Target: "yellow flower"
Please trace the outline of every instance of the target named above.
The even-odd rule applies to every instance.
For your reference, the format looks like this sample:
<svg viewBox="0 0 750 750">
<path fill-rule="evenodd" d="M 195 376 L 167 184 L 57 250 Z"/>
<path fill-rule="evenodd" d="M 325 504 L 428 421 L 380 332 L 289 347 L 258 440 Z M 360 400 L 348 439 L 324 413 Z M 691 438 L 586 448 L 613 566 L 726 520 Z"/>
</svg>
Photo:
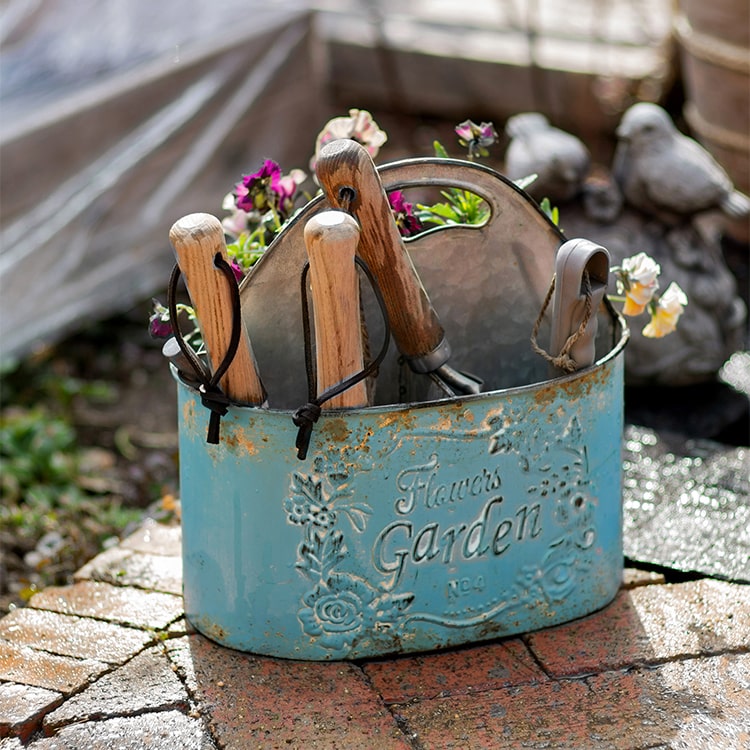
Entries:
<svg viewBox="0 0 750 750">
<path fill-rule="evenodd" d="M 644 336 L 650 338 L 660 338 L 674 331 L 685 306 L 688 302 L 687 296 L 677 283 L 673 281 L 652 307 L 652 317 L 650 322 L 642 331 Z"/>
<path fill-rule="evenodd" d="M 617 279 L 618 291 L 625 294 L 625 302 L 622 311 L 624 315 L 633 316 L 641 314 L 652 299 L 654 294 L 658 288 L 658 278 L 661 268 L 650 256 L 642 252 L 634 256 L 624 259 Z"/>
</svg>

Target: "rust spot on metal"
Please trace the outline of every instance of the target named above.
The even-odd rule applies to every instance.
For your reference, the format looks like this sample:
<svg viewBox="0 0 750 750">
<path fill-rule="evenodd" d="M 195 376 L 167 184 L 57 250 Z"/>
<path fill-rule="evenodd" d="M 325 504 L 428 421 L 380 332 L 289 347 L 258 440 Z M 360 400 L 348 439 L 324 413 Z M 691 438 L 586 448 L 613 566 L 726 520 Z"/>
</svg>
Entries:
<svg viewBox="0 0 750 750">
<path fill-rule="evenodd" d="M 335 443 L 345 443 L 351 434 L 351 430 L 349 429 L 345 420 L 341 418 L 332 417 L 328 419 L 321 425 L 320 430 L 321 434 L 327 437 Z"/>
<path fill-rule="evenodd" d="M 382 429 L 386 429 L 395 426 L 408 430 L 416 427 L 417 416 L 413 410 L 405 410 L 403 411 L 397 411 L 387 414 L 382 415 L 379 419 L 378 426 Z"/>
<path fill-rule="evenodd" d="M 564 396 L 567 400 L 572 401 L 587 397 L 591 394 L 592 390 L 607 379 L 606 368 L 600 367 L 581 377 L 570 379 L 561 379 L 555 380 L 545 385 L 540 385 L 536 390 L 534 396 L 535 401 L 539 406 L 552 402 L 556 397 Z"/>
<path fill-rule="evenodd" d="M 195 405 L 193 401 L 187 401 L 183 404 L 182 415 L 183 424 L 187 430 L 195 430 Z"/>
<path fill-rule="evenodd" d="M 436 422 L 434 426 L 435 430 L 440 431 L 449 431 L 453 428 L 454 424 L 454 420 L 448 415 L 444 415 Z"/>
<path fill-rule="evenodd" d="M 364 435 L 361 441 L 356 445 L 352 447 L 355 453 L 370 452 L 371 448 L 369 442 L 374 433 L 371 428 L 366 430 Z"/>
<path fill-rule="evenodd" d="M 226 444 L 233 448 L 238 448 L 243 451 L 248 455 L 255 455 L 258 453 L 258 449 L 254 441 L 247 436 L 244 428 L 238 428 L 233 431 L 232 435 L 226 438 Z"/>
<path fill-rule="evenodd" d="M 220 642 L 225 642 L 228 636 L 227 631 L 219 625 L 206 617 L 201 617 L 197 618 L 189 618 L 189 620 L 194 627 L 205 636 L 213 640 Z"/>
</svg>

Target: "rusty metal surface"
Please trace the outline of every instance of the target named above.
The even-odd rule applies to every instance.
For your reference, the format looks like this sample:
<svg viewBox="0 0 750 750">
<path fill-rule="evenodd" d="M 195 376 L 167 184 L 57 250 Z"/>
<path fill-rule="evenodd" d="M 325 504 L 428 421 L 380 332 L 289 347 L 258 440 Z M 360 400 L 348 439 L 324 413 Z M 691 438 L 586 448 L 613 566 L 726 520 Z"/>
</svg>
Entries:
<svg viewBox="0 0 750 750">
<path fill-rule="evenodd" d="M 560 379 L 477 395 L 417 405 L 385 406 L 325 413 L 315 427 L 307 461 L 296 459 L 296 430 L 288 411 L 233 407 L 223 421 L 220 445 L 206 444 L 207 415 L 196 392 L 180 382 L 180 443 L 186 616 L 201 632 L 225 645 L 247 651 L 291 658 L 325 660 L 427 650 L 532 630 L 576 618 L 606 605 L 619 589 L 622 570 L 621 508 L 622 352 L 627 336 L 626 331 L 598 365 Z"/>
<path fill-rule="evenodd" d="M 483 226 L 435 229 L 408 242 L 408 249 L 453 347 L 452 361 L 484 378 L 488 391 L 477 395 L 426 401 L 416 379 L 405 390 L 394 351 L 378 372 L 376 406 L 325 412 L 316 423 L 306 460 L 297 459 L 292 411 L 306 401 L 299 276 L 306 259 L 303 231 L 307 219 L 328 205 L 320 198 L 308 205 L 274 242 L 241 287 L 243 312 L 272 408 L 230 407 L 218 446 L 205 443 L 208 416 L 195 389 L 179 383 L 184 589 L 187 618 L 205 635 L 233 648 L 289 658 L 326 660 L 428 650 L 536 629 L 582 616 L 607 604 L 619 589 L 622 574 L 621 439 L 623 413 L 623 351 L 629 332 L 609 304 L 600 309 L 596 364 L 571 375 L 550 380 L 546 361 L 532 350 L 529 337 L 552 278 L 555 254 L 565 238 L 526 195 L 491 169 L 445 159 L 420 159 L 394 163 L 380 170 L 387 190 L 436 185 L 473 190 L 489 203 L 492 218 Z M 371 341 L 378 342 L 378 321 L 365 302 Z M 549 338 L 549 321 L 539 341 Z"/>
</svg>

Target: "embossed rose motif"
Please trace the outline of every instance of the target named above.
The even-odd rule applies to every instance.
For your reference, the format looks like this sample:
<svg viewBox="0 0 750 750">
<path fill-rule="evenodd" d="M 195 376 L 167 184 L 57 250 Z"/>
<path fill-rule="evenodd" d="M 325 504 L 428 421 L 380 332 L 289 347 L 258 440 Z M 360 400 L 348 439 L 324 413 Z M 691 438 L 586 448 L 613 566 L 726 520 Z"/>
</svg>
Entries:
<svg viewBox="0 0 750 750">
<path fill-rule="evenodd" d="M 546 555 L 540 571 L 539 585 L 547 600 L 551 602 L 562 601 L 573 591 L 576 585 L 576 575 L 575 571 L 576 559 L 575 554 L 571 551 L 553 547 Z"/>
<path fill-rule="evenodd" d="M 321 645 L 329 649 L 345 651 L 350 647 L 354 638 L 363 628 L 366 613 L 375 597 L 375 592 L 362 580 L 348 574 L 336 574 L 326 583 L 320 582 L 303 599 L 305 606 L 298 613 L 304 632 L 309 635 L 320 638 Z"/>
<path fill-rule="evenodd" d="M 577 583 L 576 574 L 576 552 L 566 545 L 550 547 L 540 566 L 524 566 L 521 570 L 515 586 L 523 591 L 520 597 L 520 601 L 529 601 L 532 597 L 533 592 L 540 592 L 549 603 L 563 601 L 574 589 Z"/>
<path fill-rule="evenodd" d="M 340 632 L 344 633 L 358 629 L 362 623 L 362 603 L 359 597 L 351 591 L 339 592 L 325 592 L 325 587 L 319 587 L 313 595 L 313 603 L 312 614 L 317 622 L 316 628 L 319 632 L 326 631 L 330 633 Z"/>
</svg>

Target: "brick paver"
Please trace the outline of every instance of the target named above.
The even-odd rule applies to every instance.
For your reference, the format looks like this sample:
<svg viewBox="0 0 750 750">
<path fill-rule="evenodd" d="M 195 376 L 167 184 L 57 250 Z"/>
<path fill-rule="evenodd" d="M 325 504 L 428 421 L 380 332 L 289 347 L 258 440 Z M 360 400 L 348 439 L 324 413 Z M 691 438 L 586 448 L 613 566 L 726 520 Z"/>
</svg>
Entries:
<svg viewBox="0 0 750 750">
<path fill-rule="evenodd" d="M 181 544 L 181 527 L 177 525 L 167 525 L 157 522 L 152 519 L 147 519 L 138 530 L 122 541 L 119 546 L 128 549 L 149 554 L 180 557 L 182 553 Z"/>
<path fill-rule="evenodd" d="M 182 597 L 164 593 L 139 590 L 131 587 L 114 586 L 107 583 L 91 581 L 83 581 L 70 586 L 49 588 L 33 596 L 29 603 L 31 607 L 104 620 L 142 628 L 163 629 L 183 615 L 184 609 Z"/>
<path fill-rule="evenodd" d="M 17 735 L 26 740 L 35 727 L 40 717 L 60 703 L 63 698 L 61 693 L 41 688 L 11 683 L 1 683 L 0 688 L 0 736 Z"/>
<path fill-rule="evenodd" d="M 229 748 L 311 748 L 349 750 L 409 750 L 407 744 L 393 717 L 380 701 L 357 666 L 342 662 L 328 663 L 302 662 L 261 657 L 230 650 L 216 645 L 198 634 L 167 643 L 168 653 L 178 666 L 220 745 Z"/>
<path fill-rule="evenodd" d="M 28 745 L 29 750 L 216 750 L 216 746 L 206 731 L 202 721 L 176 711 L 149 713 L 131 717 L 120 717 L 107 720 L 75 724 L 61 728 L 56 735 L 39 739 Z"/>
<path fill-rule="evenodd" d="M 186 689 L 179 679 L 159 646 L 151 648 L 139 654 L 121 668 L 107 674 L 81 692 L 71 698 L 44 719 L 44 726 L 46 730 L 65 724 L 119 716 L 133 715 L 149 711 L 175 709 L 187 712 L 189 703 Z"/>
<path fill-rule="evenodd" d="M 402 703 L 417 698 L 421 699 L 438 697 L 442 695 L 478 692 L 515 685 L 533 683 L 547 678 L 521 640 L 517 638 L 482 646 L 464 648 L 446 652 L 375 661 L 363 664 L 363 669 L 386 703 Z"/>
<path fill-rule="evenodd" d="M 122 663 L 144 648 L 151 639 L 151 634 L 142 631 L 92 619 L 66 615 L 60 613 L 26 608 L 21 608 L 10 613 L 0 621 L 0 637 L 19 645 L 25 645 L 60 655 L 94 659 L 114 664 Z"/>
<path fill-rule="evenodd" d="M 671 659 L 744 650 L 750 651 L 750 586 L 743 586 L 707 579 L 679 584 L 639 587 L 632 590 L 621 590 L 613 603 L 603 610 L 580 620 L 527 635 L 528 644 L 544 668 L 554 677 L 570 676 L 593 673 L 634 665 L 664 662 Z"/>
<path fill-rule="evenodd" d="M 106 664 L 90 659 L 75 659 L 68 657 L 54 655 L 25 646 L 19 646 L 4 640 L 0 640 L 0 681 L 14 682 L 58 691 L 66 695 L 76 691 L 109 668 Z"/>
<path fill-rule="evenodd" d="M 420 746 L 432 750 L 562 749 L 569 750 L 641 750 L 645 748 L 664 748 L 690 750 L 740 750 L 750 745 L 750 655 L 725 655 L 716 657 L 674 662 L 650 669 L 608 672 L 585 679 L 552 681 L 503 689 L 476 696 L 454 696 L 397 707 L 397 712 Z"/>
<path fill-rule="evenodd" d="M 501 748 L 600 750 L 743 748 L 750 745 L 750 587 L 707 579 L 668 585 L 659 574 L 626 570 L 621 591 L 609 607 L 574 622 L 523 636 L 439 652 L 368 660 L 358 663 L 289 661 L 224 649 L 194 631 L 184 617 L 182 598 L 163 589 L 179 590 L 181 573 L 173 553 L 180 536 L 153 526 L 130 537 L 127 543 L 94 559 L 77 576 L 108 577 L 112 582 L 86 579 L 34 595 L 28 608 L 16 610 L 0 622 L 0 750 L 104 750 L 258 748 L 417 750 Z"/>
<path fill-rule="evenodd" d="M 115 547 L 100 554 L 75 573 L 75 581 L 92 580 L 106 582 L 121 586 L 133 586 L 144 589 L 180 595 L 182 594 L 182 557 L 176 557 L 143 553 L 120 547 Z"/>
</svg>

